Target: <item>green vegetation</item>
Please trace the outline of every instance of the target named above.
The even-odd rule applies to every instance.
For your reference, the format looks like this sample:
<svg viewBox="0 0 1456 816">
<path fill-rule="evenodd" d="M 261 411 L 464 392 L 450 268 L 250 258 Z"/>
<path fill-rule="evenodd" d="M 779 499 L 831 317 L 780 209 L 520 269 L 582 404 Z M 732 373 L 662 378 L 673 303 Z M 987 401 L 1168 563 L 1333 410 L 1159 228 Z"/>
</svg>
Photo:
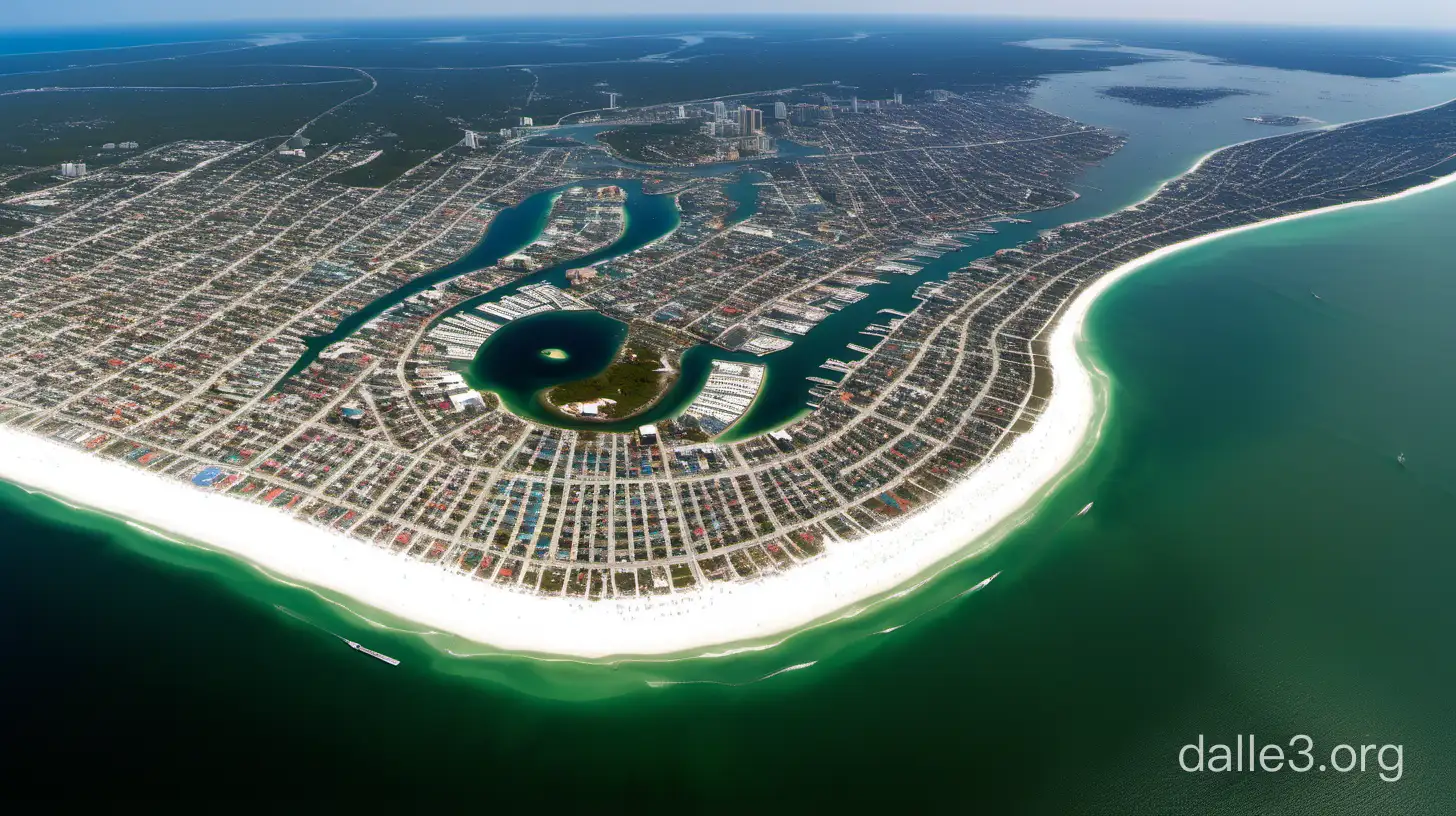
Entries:
<svg viewBox="0 0 1456 816">
<path fill-rule="evenodd" d="M 459 141 L 465 128 L 489 135 L 527 115 L 545 125 L 568 113 L 601 108 L 607 88 L 635 106 L 839 80 L 860 88 L 862 97 L 887 96 L 894 88 L 912 95 L 926 88 L 1027 80 L 1054 70 L 1083 70 L 1137 61 L 1133 56 L 1093 52 L 1040 50 L 1005 45 L 1036 30 L 922 28 L 855 42 L 822 38 L 820 32 L 795 30 L 786 38 L 717 38 L 687 48 L 675 35 L 677 22 L 654 27 L 636 20 L 617 29 L 596 24 L 545 38 L 518 31 L 503 40 L 498 23 L 479 30 L 460 23 L 349 24 L 349 35 L 331 26 L 326 36 L 244 49 L 250 28 L 218 41 L 0 56 L 0 119 L 0 167 L 13 173 L 83 159 L 95 168 L 114 158 L 99 147 L 106 142 L 138 141 L 142 150 L 183 138 L 245 140 L 288 134 L 311 120 L 307 135 L 320 147 L 343 144 L 382 151 L 376 160 L 333 177 L 338 183 L 378 188 Z M 712 148 L 688 123 L 664 123 L 643 140 L 624 127 L 622 155 L 647 162 L 690 161 Z M 466 37 L 446 45 L 421 45 L 422 40 L 445 35 Z M 670 52 L 688 61 L 639 61 L 641 57 Z M 67 87 L 76 90 L 35 92 L 31 89 Z M 634 37 L 603 36 L 606 29 Z"/>
<path fill-rule="evenodd" d="M 646 125 L 633 125 L 600 133 L 597 138 L 627 160 L 650 163 L 689 163 L 716 155 L 715 141 L 699 131 L 699 123 L 692 119 Z"/>
<path fill-rule="evenodd" d="M 1251 92 L 1238 89 L 1217 87 L 1209 88 L 1190 88 L 1155 86 L 1114 86 L 1099 91 L 1102 95 L 1146 106 L 1168 108 L 1190 108 L 1209 104 L 1228 97 L 1249 95 Z"/>
<path fill-rule="evenodd" d="M 226 139 L 245 141 L 289 133 L 319 113 L 370 87 L 362 77 L 349 70 L 274 66 L 205 66 L 189 60 L 184 71 L 172 63 L 85 69 L 42 75 L 0 76 L 0 120 L 6 123 L 0 138 L 0 167 L 45 167 L 66 161 L 85 161 L 95 169 L 165 143 L 181 139 Z M 103 143 L 139 142 L 138 151 L 101 151 Z M 70 91 L 17 92 L 36 87 L 79 89 Z M 144 91 L 124 89 L 137 86 L 168 89 Z M 196 88 L 238 86 L 225 90 L 201 90 Z"/>
<path fill-rule="evenodd" d="M 660 353 L 654 348 L 644 345 L 627 346 L 609 367 L 596 376 L 559 385 L 549 389 L 545 395 L 546 402 L 553 407 L 575 402 L 588 402 L 604 398 L 614 400 L 615 404 L 602 407 L 601 418 L 625 418 L 641 411 L 657 399 L 671 381 L 672 375 L 657 372 L 660 367 Z"/>
<path fill-rule="evenodd" d="M 13 234 L 29 227 L 31 223 L 15 218 L 8 217 L 4 214 L 0 212 L 0 236 L 4 236 Z"/>
<path fill-rule="evenodd" d="M 711 440 L 711 435 L 701 428 L 696 419 L 690 416 L 682 416 L 677 418 L 676 422 L 683 437 L 692 442 L 699 443 L 707 442 Z"/>
</svg>

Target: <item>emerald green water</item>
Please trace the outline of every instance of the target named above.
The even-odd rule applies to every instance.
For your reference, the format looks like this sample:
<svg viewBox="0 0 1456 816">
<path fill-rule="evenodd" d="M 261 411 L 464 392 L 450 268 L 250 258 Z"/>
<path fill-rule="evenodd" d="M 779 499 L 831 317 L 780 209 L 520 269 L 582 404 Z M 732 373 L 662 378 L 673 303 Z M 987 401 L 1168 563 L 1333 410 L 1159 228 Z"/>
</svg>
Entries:
<svg viewBox="0 0 1456 816">
<path fill-rule="evenodd" d="M 329 333 L 304 339 L 306 350 L 280 379 L 285 380 L 308 368 L 325 348 L 345 339 L 390 308 L 427 289 L 472 272 L 489 267 L 529 245 L 541 236 L 555 202 L 564 191 L 572 187 L 594 188 L 609 185 L 620 186 L 626 193 L 623 233 L 608 245 L 565 262 L 549 266 L 462 303 L 451 311 L 458 311 L 511 294 L 528 284 L 546 282 L 565 287 L 567 269 L 591 265 L 632 252 L 672 232 L 679 225 L 679 213 L 673 196 L 645 194 L 641 180 L 588 180 L 540 191 L 497 213 L 481 238 L 466 254 L 448 264 L 412 279 L 394 290 L 370 302 L 346 317 Z"/>
<path fill-rule="evenodd" d="M 767 369 L 764 392 L 741 421 L 722 436 L 725 441 L 753 436 L 787 424 L 804 413 L 810 397 L 808 377 L 837 378 L 841 375 L 819 368 L 829 357 L 852 358 L 858 355 L 844 347 L 849 343 L 874 343 L 860 332 L 879 319 L 879 308 L 912 309 L 914 289 L 992 251 L 1031 239 L 1037 228 L 1063 223 L 1062 218 L 1041 214 L 1035 226 L 1011 225 L 990 240 L 938 259 L 915 277 L 897 276 L 876 289 L 874 297 L 848 307 L 817 326 L 791 348 L 764 358 L 698 343 L 671 364 L 680 367 L 681 376 L 649 410 L 630 420 L 607 422 L 573 419 L 545 409 L 536 397 L 543 388 L 600 372 L 609 362 L 627 336 L 583 315 L 521 322 L 506 327 L 464 372 L 473 386 L 496 393 L 512 412 L 545 424 L 582 430 L 627 431 L 643 423 L 677 416 L 702 389 L 715 359 L 763 363 Z M 643 181 L 599 179 L 541 191 L 496 214 L 478 243 L 459 259 L 413 279 L 351 313 L 327 334 L 304 338 L 305 350 L 279 383 L 309 368 L 324 349 L 345 339 L 390 308 L 428 288 L 493 265 L 541 237 L 555 201 L 568 187 L 618 185 L 626 192 L 623 234 L 607 246 L 541 269 L 455 305 L 446 315 L 498 300 L 536 282 L 568 287 L 567 270 L 607 263 L 665 237 L 678 228 L 681 216 L 674 195 L 645 193 Z M 679 169 L 692 177 L 728 176 L 720 185 L 734 205 L 726 219 L 729 224 L 742 222 L 758 211 L 758 183 L 769 177 L 746 160 Z M 540 351 L 565 342 L 585 352 L 568 364 L 540 365 Z M 584 171 L 639 166 L 591 155 Z M 782 155 L 808 159 L 815 151 L 781 139 Z M 603 125 L 560 129 L 563 134 L 594 138 Z M 559 342 L 553 332 L 580 332 L 580 336 Z"/>
<path fill-rule="evenodd" d="M 388 309 L 429 288 L 464 274 L 491 266 L 503 258 L 524 248 L 537 238 L 545 228 L 552 206 L 565 188 L 554 188 L 533 194 L 516 205 L 496 213 L 481 240 L 466 254 L 452 263 L 415 278 L 392 292 L 369 303 L 343 319 L 334 329 L 326 334 L 305 338 L 305 351 L 279 381 L 285 380 L 305 370 L 316 361 L 320 353 L 331 345 L 345 339 Z"/>
<path fill-rule="evenodd" d="M 657 401 L 634 417 L 617 420 L 589 420 L 573 418 L 547 408 L 540 399 L 542 392 L 554 386 L 594 376 L 608 368 L 629 333 L 626 324 L 593 311 L 559 311 L 543 313 L 509 322 L 490 337 L 465 372 L 471 385 L 497 393 L 509 411 L 545 424 L 582 430 L 626 431 L 667 416 L 675 415 L 696 396 L 706 381 L 713 355 L 701 346 L 690 350 L 679 360 L 669 362 L 680 370 L 678 376 Z M 545 353 L 554 348 L 566 353 L 565 359 L 554 359 Z"/>
<path fill-rule="evenodd" d="M 810 376 L 836 380 L 841 376 L 820 366 L 832 357 L 844 360 L 860 356 L 847 345 L 871 346 L 879 339 L 862 333 L 870 325 L 887 321 L 881 310 L 912 311 L 916 289 L 997 250 L 1032 240 L 1039 230 L 1066 222 L 1062 209 L 1030 214 L 1026 224 L 1000 224 L 997 233 L 931 261 L 916 275 L 888 275 L 871 289 L 871 296 L 831 314 L 785 350 L 761 357 L 700 343 L 688 349 L 675 364 L 682 375 L 650 410 L 630 420 L 607 422 L 573 419 L 545 409 L 536 398 L 541 390 L 560 383 L 592 375 L 604 369 L 626 338 L 625 327 L 616 321 L 581 313 L 511 322 L 491 337 L 465 372 L 472 386 L 497 393 L 512 412 L 545 424 L 582 430 L 625 431 L 644 423 L 676 416 L 700 392 L 715 359 L 759 363 L 767 368 L 762 392 L 743 418 L 720 438 L 726 441 L 751 437 L 788 424 L 809 409 Z M 512 282 L 462 302 L 447 314 L 499 300 L 529 284 L 545 282 L 566 287 L 566 271 L 618 258 L 677 229 L 680 215 L 672 196 L 645 194 L 641 182 L 622 182 L 627 195 L 625 232 L 617 241 L 597 251 L 538 270 Z M 517 235 L 524 220 L 517 218 L 492 226 L 478 248 L 467 257 L 428 276 L 437 281 L 465 273 L 501 251 L 501 246 L 524 246 L 535 238 Z M 736 222 L 751 216 L 757 207 L 757 172 L 744 172 L 723 186 L 736 205 L 728 220 Z M 1109 210 L 1135 199 L 1150 182 L 1145 174 L 1128 176 L 1125 182 L 1090 197 Z M 579 350 L 573 362 L 542 364 L 539 351 L 567 344 Z M 384 299 L 396 303 L 408 294 L 404 288 Z M 518 206 L 527 209 L 534 196 Z"/>
</svg>

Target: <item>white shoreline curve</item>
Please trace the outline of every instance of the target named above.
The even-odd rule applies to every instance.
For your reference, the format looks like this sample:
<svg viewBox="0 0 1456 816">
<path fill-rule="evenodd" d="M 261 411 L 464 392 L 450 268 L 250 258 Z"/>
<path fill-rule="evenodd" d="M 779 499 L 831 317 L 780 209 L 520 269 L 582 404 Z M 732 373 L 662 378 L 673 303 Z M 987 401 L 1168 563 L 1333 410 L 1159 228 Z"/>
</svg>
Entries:
<svg viewBox="0 0 1456 816">
<path fill-rule="evenodd" d="M 262 569 L 342 594 L 389 613 L 502 650 L 575 658 L 682 653 L 729 644 L 739 645 L 701 656 L 719 656 L 768 646 L 751 644 L 829 621 L 855 616 L 890 592 L 901 595 L 929 581 L 929 572 L 988 550 L 1003 537 L 990 535 L 1010 528 L 1079 463 L 1101 432 L 1092 422 L 1100 417 L 1093 381 L 1078 352 L 1084 320 L 1099 295 L 1135 271 L 1178 252 L 1229 235 L 1340 210 L 1391 201 L 1456 182 L 1454 173 L 1390 196 L 1317 209 L 1211 233 L 1164 247 L 1106 273 L 1076 295 L 1053 327 L 1048 348 L 1054 387 L 1046 410 L 1031 430 L 953 487 L 941 499 L 894 528 L 860 539 L 832 544 L 824 555 L 787 572 L 750 582 L 708 585 L 692 592 L 649 599 L 578 600 L 540 596 L 488 586 L 301 521 L 273 509 L 198 490 L 184 483 L 0 425 L 0 479 L 127 520 L 165 539 L 173 535 L 241 557 Z"/>
</svg>

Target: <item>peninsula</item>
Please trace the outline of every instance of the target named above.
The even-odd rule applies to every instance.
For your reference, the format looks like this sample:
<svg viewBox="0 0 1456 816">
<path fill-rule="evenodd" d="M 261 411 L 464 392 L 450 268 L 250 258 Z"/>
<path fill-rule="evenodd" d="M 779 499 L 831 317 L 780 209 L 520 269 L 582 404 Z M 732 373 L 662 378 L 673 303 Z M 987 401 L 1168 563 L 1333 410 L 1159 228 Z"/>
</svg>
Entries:
<svg viewBox="0 0 1456 816">
<path fill-rule="evenodd" d="M 771 636 L 891 591 L 1010 521 L 1091 444 L 1096 394 L 1075 350 L 1079 323 L 1097 292 L 1148 259 L 1234 229 L 1401 194 L 1456 174 L 1456 105 L 1247 142 L 1214 152 L 1132 209 L 1048 232 L 918 288 L 915 308 L 867 327 L 863 358 L 824 364 L 843 377 L 815 383 L 807 413 L 771 433 L 730 434 L 770 387 L 755 356 L 783 350 L 889 275 L 914 273 L 927 258 L 973 242 L 1007 217 L 1072 201 L 1067 182 L 1120 147 L 1117 136 L 1030 107 L 1013 91 L 934 92 L 915 102 L 818 99 L 796 103 L 785 124 L 823 157 L 766 163 L 755 214 L 730 227 L 717 178 L 651 169 L 656 189 L 672 190 L 682 221 L 608 253 L 623 203 L 615 192 L 561 196 L 577 214 L 550 219 L 556 234 L 466 265 L 503 215 L 542 190 L 626 188 L 649 170 L 582 168 L 601 146 L 526 146 L 530 133 L 486 147 L 456 146 L 380 189 L 345 187 L 330 179 L 366 156 L 345 144 L 280 159 L 278 142 L 178 142 L 42 193 L 54 203 L 42 222 L 0 240 L 0 337 L 8 351 L 0 370 L 0 475 L 184 538 L 232 551 L 272 569 L 502 648 L 593 656 L 669 652 Z M 702 386 L 677 417 L 624 432 L 584 432 L 527 419 L 469 386 L 455 367 L 514 315 L 591 309 L 682 346 L 693 341 L 717 349 Z M 624 125 L 676 121 L 684 105 L 614 111 Z M 565 276 L 589 256 L 593 275 Z M 351 332 L 338 332 L 353 314 L 369 315 Z M 310 339 L 335 338 L 310 356 Z"/>
</svg>

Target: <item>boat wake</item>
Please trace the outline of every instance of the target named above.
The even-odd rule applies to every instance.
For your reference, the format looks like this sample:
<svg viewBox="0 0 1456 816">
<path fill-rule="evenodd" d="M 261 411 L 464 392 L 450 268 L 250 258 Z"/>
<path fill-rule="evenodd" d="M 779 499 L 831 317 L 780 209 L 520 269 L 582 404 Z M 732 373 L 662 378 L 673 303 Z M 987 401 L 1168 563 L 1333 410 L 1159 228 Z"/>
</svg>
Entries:
<svg viewBox="0 0 1456 816">
<path fill-rule="evenodd" d="M 647 686 L 658 688 L 677 685 L 717 685 L 737 687 L 755 684 L 779 675 L 808 668 L 815 665 L 818 661 L 809 661 L 809 662 L 797 664 L 782 668 L 762 676 L 753 680 L 737 683 L 713 680 L 653 681 L 646 681 Z"/>
<path fill-rule="evenodd" d="M 285 606 L 274 604 L 278 610 L 343 642 L 353 649 L 395 667 L 401 664 L 399 660 L 375 651 L 339 634 L 335 633 Z"/>
<path fill-rule="evenodd" d="M 879 631 L 873 634 L 880 635 L 889 634 L 916 622 L 920 619 L 937 611 L 945 606 L 982 589 L 991 583 L 1002 572 L 998 571 L 971 587 L 960 592 L 935 606 L 916 615 L 906 622 Z"/>
</svg>

